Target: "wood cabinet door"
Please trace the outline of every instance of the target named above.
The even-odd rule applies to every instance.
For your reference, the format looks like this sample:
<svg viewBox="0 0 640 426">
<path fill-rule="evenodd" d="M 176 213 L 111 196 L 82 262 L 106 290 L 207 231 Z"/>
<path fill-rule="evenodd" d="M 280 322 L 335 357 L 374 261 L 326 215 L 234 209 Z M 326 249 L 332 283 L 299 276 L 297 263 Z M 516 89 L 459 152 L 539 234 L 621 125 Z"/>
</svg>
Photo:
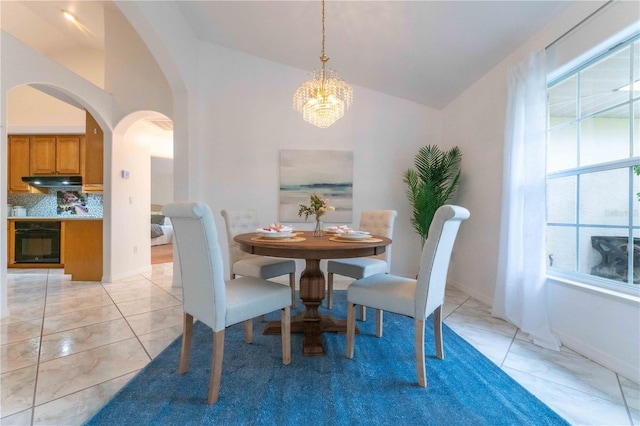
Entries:
<svg viewBox="0 0 640 426">
<path fill-rule="evenodd" d="M 103 270 L 103 220 L 67 220 L 63 222 L 63 247 L 64 255 L 64 273 L 72 275 L 72 281 L 101 281 Z"/>
<path fill-rule="evenodd" d="M 27 136 L 9 136 L 8 151 L 8 192 L 30 192 L 30 186 L 26 183 L 22 181 L 22 177 L 30 175 L 30 138 Z"/>
<path fill-rule="evenodd" d="M 79 175 L 81 171 L 81 158 L 80 154 L 81 146 L 81 137 L 73 136 L 67 136 L 63 137 L 57 137 L 56 146 L 56 173 L 66 175 Z"/>
<path fill-rule="evenodd" d="M 89 112 L 86 112 L 86 137 L 85 170 L 83 180 L 83 185 L 103 185 L 103 143 L 104 133 L 96 121 Z"/>
<path fill-rule="evenodd" d="M 52 175 L 56 173 L 56 138 L 53 136 L 37 136 L 31 138 L 30 169 L 32 176 L 39 175 Z"/>
</svg>

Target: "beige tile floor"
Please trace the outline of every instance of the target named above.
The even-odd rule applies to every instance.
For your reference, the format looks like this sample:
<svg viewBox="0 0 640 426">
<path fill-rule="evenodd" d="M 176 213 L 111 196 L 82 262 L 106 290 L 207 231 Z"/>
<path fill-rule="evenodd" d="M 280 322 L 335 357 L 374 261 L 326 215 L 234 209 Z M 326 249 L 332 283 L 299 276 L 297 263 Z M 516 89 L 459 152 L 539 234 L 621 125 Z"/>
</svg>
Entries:
<svg viewBox="0 0 640 426">
<path fill-rule="evenodd" d="M 86 420 L 132 377 L 181 333 L 181 291 L 171 287 L 172 264 L 153 265 L 151 272 L 110 284 L 73 282 L 59 270 L 10 269 L 8 277 L 8 297 L 11 316 L 1 321 L 0 351 L 0 424 L 5 425 L 77 425 Z M 637 377 L 633 382 L 564 347 L 558 353 L 529 344 L 514 326 L 489 316 L 489 307 L 454 289 L 448 289 L 444 310 L 446 324 L 571 423 L 578 425 L 640 425 L 640 388 Z M 336 281 L 336 288 L 345 288 L 349 281 Z"/>
</svg>

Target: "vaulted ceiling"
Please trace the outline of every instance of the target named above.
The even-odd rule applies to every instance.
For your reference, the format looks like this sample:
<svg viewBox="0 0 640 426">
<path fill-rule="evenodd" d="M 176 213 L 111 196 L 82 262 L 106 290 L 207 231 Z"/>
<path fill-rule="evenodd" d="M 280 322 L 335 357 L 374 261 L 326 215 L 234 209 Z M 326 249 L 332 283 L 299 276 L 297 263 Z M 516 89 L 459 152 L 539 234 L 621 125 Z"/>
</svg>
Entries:
<svg viewBox="0 0 640 426">
<path fill-rule="evenodd" d="M 511 1 L 327 1 L 326 6 L 326 53 L 330 59 L 328 66 L 335 69 L 347 82 L 440 109 L 446 105 L 570 5 L 569 1 Z M 321 1 L 178 1 L 178 6 L 199 39 L 309 71 L 320 66 L 321 38 Z M 46 55 L 72 48 L 101 49 L 104 42 L 104 7 L 116 7 L 112 2 L 92 1 L 2 1 L 2 28 Z M 81 27 L 71 25 L 62 18 L 62 9 L 71 11 L 76 15 Z"/>
</svg>

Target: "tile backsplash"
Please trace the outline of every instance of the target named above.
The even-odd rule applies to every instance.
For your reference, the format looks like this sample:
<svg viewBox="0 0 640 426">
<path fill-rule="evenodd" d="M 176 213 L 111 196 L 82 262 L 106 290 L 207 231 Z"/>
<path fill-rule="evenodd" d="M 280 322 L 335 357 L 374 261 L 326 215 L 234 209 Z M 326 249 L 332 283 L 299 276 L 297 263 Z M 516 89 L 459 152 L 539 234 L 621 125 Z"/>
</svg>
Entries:
<svg viewBox="0 0 640 426">
<path fill-rule="evenodd" d="M 57 191 L 73 191 L 78 189 L 71 187 L 52 187 L 47 194 L 22 194 L 8 193 L 8 203 L 14 206 L 19 205 L 27 208 L 27 217 L 59 217 L 72 216 L 71 211 L 65 211 L 58 214 L 58 206 Z M 103 194 L 83 193 L 86 197 L 86 206 L 88 209 L 88 213 L 82 216 L 101 218 L 103 217 Z"/>
</svg>

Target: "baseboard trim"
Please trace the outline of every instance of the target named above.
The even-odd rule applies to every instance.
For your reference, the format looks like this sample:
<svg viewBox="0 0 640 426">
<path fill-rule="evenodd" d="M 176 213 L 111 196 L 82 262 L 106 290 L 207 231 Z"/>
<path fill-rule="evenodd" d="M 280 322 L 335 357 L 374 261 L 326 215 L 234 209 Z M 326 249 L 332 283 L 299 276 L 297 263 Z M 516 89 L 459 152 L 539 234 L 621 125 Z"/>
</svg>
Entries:
<svg viewBox="0 0 640 426">
<path fill-rule="evenodd" d="M 553 334 L 561 340 L 562 345 L 576 352 L 629 379 L 635 382 L 635 378 L 640 377 L 640 369 L 636 366 L 632 365 L 614 357 L 600 349 L 570 335 L 564 333 L 558 329 L 552 328 Z"/>
<path fill-rule="evenodd" d="M 564 333 L 552 327 L 552 333 L 560 340 L 562 345 L 572 350 L 633 381 L 631 378 L 640 377 L 640 368 L 637 366 L 616 358 L 609 353 L 603 351 L 599 348 L 589 344 L 583 340 L 577 339 L 573 336 Z M 485 295 L 478 292 L 474 289 L 454 281 L 449 280 L 447 284 L 483 303 L 489 306 L 493 306 L 493 300 Z"/>
<path fill-rule="evenodd" d="M 133 276 L 150 272 L 152 270 L 151 265 L 147 267 L 143 267 L 136 270 L 129 271 L 117 274 L 110 276 L 104 276 L 102 282 L 105 283 L 112 283 L 112 282 L 131 277 Z"/>
<path fill-rule="evenodd" d="M 448 280 L 446 285 L 449 285 L 483 303 L 491 307 L 493 304 L 493 299 L 489 297 L 482 293 L 477 292 L 477 291 L 470 287 L 463 285 L 456 281 Z"/>
</svg>

